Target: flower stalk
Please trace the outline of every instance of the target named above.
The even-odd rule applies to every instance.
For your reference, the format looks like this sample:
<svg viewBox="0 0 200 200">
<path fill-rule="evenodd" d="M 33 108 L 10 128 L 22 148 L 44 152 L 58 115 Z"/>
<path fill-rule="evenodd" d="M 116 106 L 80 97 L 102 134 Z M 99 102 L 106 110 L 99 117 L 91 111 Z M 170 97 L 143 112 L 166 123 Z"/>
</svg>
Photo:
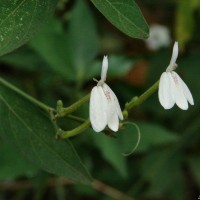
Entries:
<svg viewBox="0 0 200 200">
<path fill-rule="evenodd" d="M 56 139 L 65 139 L 71 137 L 72 137 L 81 133 L 86 130 L 86 129 L 90 127 L 90 121 L 88 118 L 86 121 L 79 126 L 71 130 L 67 131 L 63 131 L 62 129 L 58 129 L 57 133 L 56 134 Z"/>
<path fill-rule="evenodd" d="M 156 91 L 157 91 L 159 85 L 159 81 L 157 81 L 157 82 L 153 84 L 150 88 L 141 95 L 138 97 L 133 97 L 130 102 L 126 103 L 125 108 L 123 112 L 124 118 L 125 118 L 129 117 L 127 115 L 130 110 L 137 106 L 141 104 L 145 101 Z"/>
<path fill-rule="evenodd" d="M 141 95 L 138 97 L 133 97 L 131 101 L 127 103 L 126 104 L 125 108 L 123 111 L 124 120 L 128 118 L 128 112 L 131 110 L 135 107 L 141 104 L 149 98 L 153 93 L 157 91 L 159 83 L 159 81 L 155 82 L 150 88 Z M 63 131 L 62 129 L 58 129 L 56 136 L 57 139 L 65 139 L 71 137 L 72 137 L 81 133 L 91 126 L 89 118 L 88 120 L 83 121 L 83 119 L 79 118 L 78 119 L 79 122 L 83 122 L 81 125 L 74 129 L 69 131 Z M 73 119 L 77 121 L 75 116 L 71 117 L 71 115 L 66 116 L 68 117 L 73 120 Z M 125 122 L 121 122 L 119 128 L 122 127 Z M 76 101 L 75 105 L 77 103 Z M 80 99 L 79 101 L 81 101 Z"/>
<path fill-rule="evenodd" d="M 65 107 L 64 109 L 63 104 L 61 100 L 58 100 L 57 104 L 57 108 L 56 110 L 57 112 L 55 116 L 55 119 L 60 118 L 61 118 L 70 114 L 75 111 L 86 102 L 89 100 L 90 96 L 90 94 L 88 94 L 73 104 L 68 107 Z"/>
</svg>

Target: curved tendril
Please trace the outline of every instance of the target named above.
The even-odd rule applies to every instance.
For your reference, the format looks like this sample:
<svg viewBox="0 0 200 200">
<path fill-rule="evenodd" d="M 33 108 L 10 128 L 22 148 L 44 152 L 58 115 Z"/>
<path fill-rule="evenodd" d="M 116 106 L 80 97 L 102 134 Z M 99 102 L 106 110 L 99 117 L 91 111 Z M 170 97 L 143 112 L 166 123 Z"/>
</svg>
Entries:
<svg viewBox="0 0 200 200">
<path fill-rule="evenodd" d="M 137 131 L 138 137 L 138 138 L 137 142 L 132 150 L 128 153 L 122 153 L 123 156 L 128 156 L 132 154 L 133 152 L 134 154 L 134 152 L 137 148 L 140 142 L 141 136 L 140 130 L 137 124 L 132 122 L 126 122 L 123 124 L 129 124 L 134 125 Z"/>
</svg>

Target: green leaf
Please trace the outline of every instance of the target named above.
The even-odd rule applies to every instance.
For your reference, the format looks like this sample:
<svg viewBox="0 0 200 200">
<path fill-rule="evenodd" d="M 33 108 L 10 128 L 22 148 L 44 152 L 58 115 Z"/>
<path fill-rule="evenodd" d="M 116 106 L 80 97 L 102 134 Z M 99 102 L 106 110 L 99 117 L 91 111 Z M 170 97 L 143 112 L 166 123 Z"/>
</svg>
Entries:
<svg viewBox="0 0 200 200">
<path fill-rule="evenodd" d="M 74 80 L 75 69 L 72 68 L 72 59 L 71 52 L 69 48 L 69 40 L 67 35 L 63 30 L 61 22 L 55 19 L 51 19 L 50 21 L 45 27 L 43 31 L 31 40 L 30 45 L 37 53 L 48 65 L 52 70 L 58 74 L 66 79 L 70 80 Z"/>
<path fill-rule="evenodd" d="M 127 175 L 127 167 L 126 156 L 125 158 L 122 154 L 121 142 L 118 138 L 114 138 L 108 137 L 103 134 L 93 134 L 94 141 L 98 148 L 102 154 L 105 160 L 106 160 L 124 177 L 128 176 Z"/>
<path fill-rule="evenodd" d="M 3 139 L 11 143 L 30 161 L 42 169 L 46 171 L 60 176 L 64 176 L 72 180 L 80 182 L 89 184 L 91 179 L 87 171 L 81 162 L 72 145 L 69 141 L 59 141 L 55 140 L 55 129 L 51 121 L 45 112 L 41 110 L 35 105 L 15 91 L 13 91 L 12 87 L 7 83 L 0 78 L 0 117 L 1 119 L 0 134 Z"/>
<path fill-rule="evenodd" d="M 25 175 L 30 176 L 34 175 L 38 172 L 38 168 L 34 166 L 25 160 L 12 146 L 7 143 L 3 143 L 1 140 L 0 145 L 0 180 L 8 179 L 12 179 L 16 178 L 20 176 L 24 176 Z"/>
<path fill-rule="evenodd" d="M 78 80 L 82 79 L 84 75 L 88 73 L 88 70 L 90 62 L 97 56 L 99 46 L 98 43 L 98 38 L 94 17 L 91 12 L 88 6 L 85 2 L 81 0 L 77 0 L 76 4 L 74 6 L 69 24 L 68 36 L 69 38 L 69 44 L 71 51 L 72 55 L 73 65 L 76 70 L 77 81 Z"/>
<path fill-rule="evenodd" d="M 55 0 L 1 0 L 0 7 L 0 56 L 13 50 L 17 48 L 25 43 L 37 32 L 41 29 L 48 19 L 48 17 L 52 14 L 55 7 L 57 1 Z"/>
<path fill-rule="evenodd" d="M 122 0 L 91 0 L 93 3 L 102 14 L 114 25 L 120 30 L 127 35 L 134 38 L 144 39 L 148 37 L 149 31 L 148 26 L 139 8 L 136 3 L 132 0 L 120 1 Z"/>
</svg>

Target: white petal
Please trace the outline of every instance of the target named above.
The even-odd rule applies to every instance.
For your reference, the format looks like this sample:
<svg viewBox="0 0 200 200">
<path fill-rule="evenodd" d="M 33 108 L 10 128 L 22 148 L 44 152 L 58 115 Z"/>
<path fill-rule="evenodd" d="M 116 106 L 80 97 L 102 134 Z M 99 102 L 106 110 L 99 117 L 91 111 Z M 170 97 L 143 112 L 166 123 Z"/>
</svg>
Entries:
<svg viewBox="0 0 200 200">
<path fill-rule="evenodd" d="M 171 64 L 175 64 L 178 56 L 178 43 L 177 40 L 174 44 L 173 48 L 172 57 L 170 63 Z"/>
<path fill-rule="evenodd" d="M 104 56 L 102 64 L 101 78 L 102 81 L 105 81 L 106 79 L 107 72 L 108 66 L 108 60 L 107 56 Z"/>
<path fill-rule="evenodd" d="M 107 84 L 103 84 L 103 89 L 105 96 L 107 100 L 107 119 L 108 127 L 112 130 L 116 132 L 117 130 L 118 132 L 119 124 L 119 120 L 118 116 L 117 109 L 114 98 L 113 93 L 109 86 Z"/>
<path fill-rule="evenodd" d="M 92 89 L 90 99 L 90 119 L 92 127 L 95 130 L 93 131 L 99 132 L 103 130 L 106 127 L 107 123 L 107 116 L 106 112 L 107 108 L 107 101 L 103 92 L 103 90 L 101 86 L 96 86 Z"/>
<path fill-rule="evenodd" d="M 119 120 L 116 110 L 114 102 L 113 102 L 109 104 L 108 105 L 107 113 L 108 121 L 108 126 L 111 130 L 115 132 L 118 131 L 119 125 Z"/>
<path fill-rule="evenodd" d="M 169 72 L 175 69 L 177 65 L 176 66 L 176 62 L 178 55 L 178 42 L 176 41 L 173 47 L 172 57 L 171 58 L 170 63 L 166 70 L 168 72 Z"/>
<path fill-rule="evenodd" d="M 115 94 L 110 87 L 106 84 L 104 85 L 108 88 L 106 89 L 111 91 L 110 92 L 114 100 L 115 107 L 119 118 L 121 120 L 123 120 L 123 116 L 119 102 Z"/>
<path fill-rule="evenodd" d="M 176 103 L 178 107 L 184 110 L 187 110 L 188 109 L 188 105 L 187 98 L 185 97 L 182 85 L 181 79 L 177 73 L 173 71 L 171 72 L 172 76 L 171 76 L 173 79 L 175 84 L 175 88 L 174 95 Z"/>
<path fill-rule="evenodd" d="M 169 72 L 163 72 L 160 78 L 159 87 L 158 96 L 159 94 L 159 100 L 161 104 L 165 109 L 169 109 L 173 107 L 175 103 L 175 101 L 172 94 L 173 88 L 173 84 L 170 83 L 171 79 L 169 78 L 168 73 L 171 73 Z"/>
<path fill-rule="evenodd" d="M 180 78 L 183 90 L 185 96 L 188 101 L 191 105 L 194 105 L 194 101 L 191 93 L 189 89 L 183 80 Z"/>
</svg>

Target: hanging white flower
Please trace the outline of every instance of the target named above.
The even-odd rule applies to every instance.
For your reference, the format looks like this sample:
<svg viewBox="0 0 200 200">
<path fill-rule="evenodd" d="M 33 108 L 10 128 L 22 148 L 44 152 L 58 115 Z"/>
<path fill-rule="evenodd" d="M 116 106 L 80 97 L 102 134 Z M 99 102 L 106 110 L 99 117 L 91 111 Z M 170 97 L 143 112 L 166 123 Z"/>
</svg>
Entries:
<svg viewBox="0 0 200 200">
<path fill-rule="evenodd" d="M 178 56 L 178 42 L 175 42 L 173 49 L 172 57 L 169 65 L 166 70 L 166 72 L 163 72 L 160 78 L 159 87 L 159 93 L 158 91 L 159 96 L 159 100 L 162 106 L 166 109 L 171 109 L 174 105 L 176 103 L 178 107 L 184 110 L 188 110 L 188 102 L 192 105 L 194 105 L 194 103 L 192 95 L 186 84 L 183 81 L 177 73 L 173 71 L 177 68 L 176 60 Z"/>
<path fill-rule="evenodd" d="M 150 28 L 149 31 L 150 34 L 148 39 L 144 41 L 146 42 L 146 44 L 149 49 L 154 51 L 159 49 L 163 47 L 168 47 L 170 45 L 171 41 L 170 32 L 168 27 L 163 25 L 155 24 L 154 24 L 149 27 Z"/>
<path fill-rule="evenodd" d="M 93 89 L 92 88 L 90 99 L 90 119 L 92 127 L 93 128 L 95 132 L 101 132 L 106 126 L 107 125 L 111 130 L 115 132 L 118 131 L 119 125 L 119 119 L 123 120 L 123 117 L 121 109 L 118 100 L 116 96 L 109 86 L 105 83 L 108 66 L 108 60 L 107 56 L 104 56 L 102 66 L 101 79 Z"/>
</svg>

